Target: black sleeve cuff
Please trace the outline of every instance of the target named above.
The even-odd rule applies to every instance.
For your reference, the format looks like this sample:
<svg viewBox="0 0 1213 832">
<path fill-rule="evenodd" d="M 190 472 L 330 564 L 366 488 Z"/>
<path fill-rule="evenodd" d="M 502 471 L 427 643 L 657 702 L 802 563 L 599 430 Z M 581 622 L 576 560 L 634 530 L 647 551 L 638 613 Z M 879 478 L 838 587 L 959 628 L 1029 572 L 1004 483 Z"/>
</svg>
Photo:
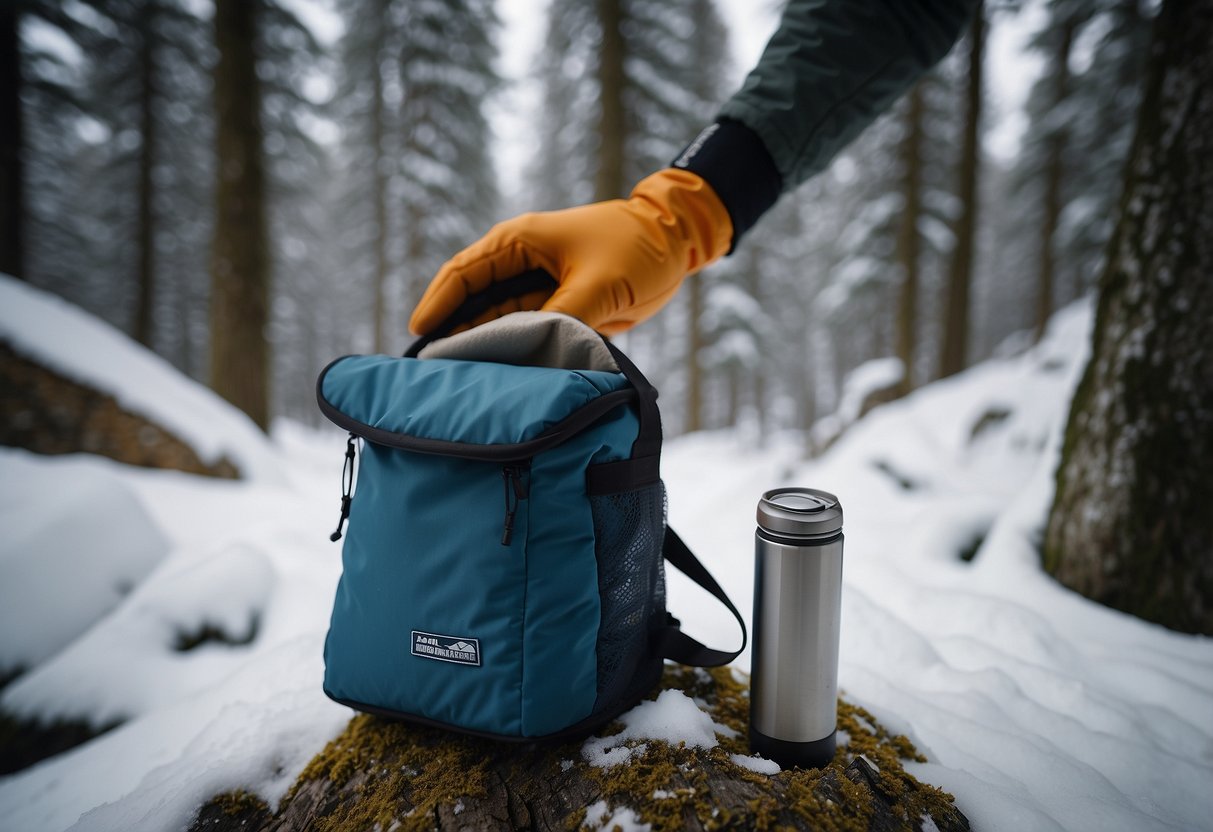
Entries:
<svg viewBox="0 0 1213 832">
<path fill-rule="evenodd" d="M 777 200 L 782 191 L 782 178 L 770 154 L 758 135 L 739 121 L 721 119 L 703 130 L 672 162 L 670 166 L 688 170 L 702 177 L 712 188 L 725 206 L 733 225 L 733 235 L 729 254 L 735 249 L 739 240 Z"/>
</svg>

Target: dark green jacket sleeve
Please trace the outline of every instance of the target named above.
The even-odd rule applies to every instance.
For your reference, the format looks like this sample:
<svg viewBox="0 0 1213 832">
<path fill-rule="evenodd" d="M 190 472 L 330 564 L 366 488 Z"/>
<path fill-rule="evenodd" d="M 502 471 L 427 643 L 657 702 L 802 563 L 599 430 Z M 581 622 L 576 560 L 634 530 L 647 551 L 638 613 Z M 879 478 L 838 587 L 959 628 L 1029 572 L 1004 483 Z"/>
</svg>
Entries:
<svg viewBox="0 0 1213 832">
<path fill-rule="evenodd" d="M 700 172 L 718 191 L 734 219 L 735 241 L 780 195 L 816 173 L 945 54 L 960 35 L 975 3 L 971 0 L 789 0 L 778 29 L 742 87 L 722 108 L 717 122 L 688 147 L 673 164 Z"/>
</svg>

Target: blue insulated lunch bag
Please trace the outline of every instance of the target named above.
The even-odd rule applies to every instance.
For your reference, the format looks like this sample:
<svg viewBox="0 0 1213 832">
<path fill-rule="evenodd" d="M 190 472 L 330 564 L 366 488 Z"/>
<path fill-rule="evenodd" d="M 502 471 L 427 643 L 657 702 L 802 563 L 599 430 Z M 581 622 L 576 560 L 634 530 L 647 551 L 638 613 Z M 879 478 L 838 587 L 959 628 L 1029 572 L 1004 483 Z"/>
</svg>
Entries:
<svg viewBox="0 0 1213 832">
<path fill-rule="evenodd" d="M 668 560 L 723 602 L 746 632 L 741 616 L 716 582 L 665 524 L 665 492 L 659 473 L 661 431 L 655 390 L 620 351 L 584 324 L 556 313 L 518 313 L 441 341 L 421 340 L 403 358 L 375 355 L 339 357 L 321 372 L 317 387 L 319 407 L 328 418 L 350 433 L 343 476 L 343 566 L 325 646 L 325 691 L 332 699 L 362 711 L 499 739 L 523 741 L 584 735 L 633 706 L 658 684 L 665 658 L 704 666 L 725 665 L 741 651 L 712 651 L 683 633 L 665 608 L 664 560 Z M 519 342 L 597 355 L 598 370 L 512 364 Z M 417 357 L 422 348 L 466 341 L 492 359 Z"/>
</svg>

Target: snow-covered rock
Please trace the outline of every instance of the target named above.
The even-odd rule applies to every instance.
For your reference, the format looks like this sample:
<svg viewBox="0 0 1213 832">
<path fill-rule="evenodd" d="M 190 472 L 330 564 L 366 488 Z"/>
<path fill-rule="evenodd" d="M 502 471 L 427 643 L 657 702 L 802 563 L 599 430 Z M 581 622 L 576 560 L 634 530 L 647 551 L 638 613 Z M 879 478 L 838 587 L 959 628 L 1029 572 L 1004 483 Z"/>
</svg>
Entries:
<svg viewBox="0 0 1213 832">
<path fill-rule="evenodd" d="M 0 675 L 37 665 L 68 644 L 121 602 L 156 566 L 168 552 L 171 544 L 119 473 L 61 458 L 52 462 L 24 451 L 0 449 L 0 582 Z"/>
<path fill-rule="evenodd" d="M 207 465 L 217 465 L 226 458 L 246 477 L 274 481 L 281 480 L 280 466 L 268 441 L 250 418 L 205 387 L 185 377 L 168 362 L 138 344 L 119 331 L 60 298 L 5 275 L 0 275 L 0 344 L 7 344 L 17 353 L 80 385 L 113 397 L 123 410 L 139 415 L 185 442 Z"/>
</svg>

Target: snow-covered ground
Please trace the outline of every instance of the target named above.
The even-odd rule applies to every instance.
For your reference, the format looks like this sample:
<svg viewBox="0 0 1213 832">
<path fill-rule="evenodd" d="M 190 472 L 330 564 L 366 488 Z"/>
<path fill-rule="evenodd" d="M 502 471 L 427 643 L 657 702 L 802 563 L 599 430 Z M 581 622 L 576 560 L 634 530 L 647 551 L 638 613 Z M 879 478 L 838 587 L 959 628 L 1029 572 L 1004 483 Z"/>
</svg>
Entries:
<svg viewBox="0 0 1213 832">
<path fill-rule="evenodd" d="M 916 776 L 953 792 L 977 830 L 1207 830 L 1213 809 L 1213 640 L 1175 634 L 1092 604 L 1056 585 L 1039 571 L 1035 546 L 1049 504 L 1060 428 L 1086 349 L 1090 310 L 1084 304 L 1059 313 L 1045 342 L 1022 356 L 991 362 L 867 415 L 821 459 L 803 463 L 791 442 L 755 447 L 733 434 L 700 434 L 669 442 L 664 463 L 672 522 L 746 612 L 751 604 L 754 507 L 761 491 L 789 483 L 837 492 L 846 512 L 846 554 L 840 683 L 845 694 L 915 741 L 931 762 L 911 766 Z M 267 474 L 236 483 L 129 467 L 86 455 L 51 458 L 0 448 L 0 525 L 0 669 L 20 663 L 33 668 L 0 693 L 0 709 L 26 717 L 124 723 L 90 743 L 0 781 L 0 830 L 181 830 L 198 804 L 216 792 L 242 787 L 273 802 L 351 714 L 321 694 L 323 638 L 340 565 L 339 546 L 328 541 L 338 509 L 343 435 L 279 424 L 272 441 L 252 451 Z M 679 731 L 687 742 L 712 743 L 712 724 L 682 697 L 670 695 L 625 717 L 629 734 L 643 740 Z M 735 642 L 731 617 L 677 574 L 670 581 L 670 606 L 691 632 L 718 647 Z M 185 652 L 174 649 L 209 626 L 247 644 L 208 643 Z M 582 755 L 601 764 L 613 753 L 589 742 Z M 623 819 L 622 810 L 602 805 L 592 815 Z M 981 540 L 973 560 L 959 558 Z"/>
</svg>

